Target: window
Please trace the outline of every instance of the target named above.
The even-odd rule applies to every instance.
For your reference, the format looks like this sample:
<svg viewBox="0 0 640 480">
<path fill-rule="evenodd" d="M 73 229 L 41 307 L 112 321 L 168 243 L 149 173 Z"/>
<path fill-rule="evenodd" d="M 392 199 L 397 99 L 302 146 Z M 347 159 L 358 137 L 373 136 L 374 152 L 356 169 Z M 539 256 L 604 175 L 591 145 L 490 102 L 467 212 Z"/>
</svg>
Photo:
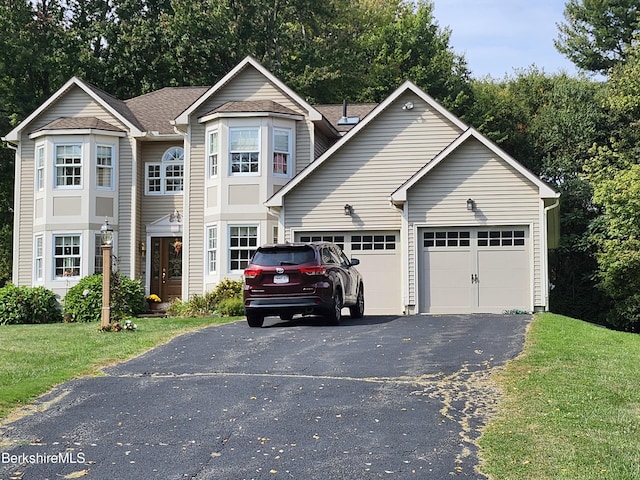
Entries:
<svg viewBox="0 0 640 480">
<path fill-rule="evenodd" d="M 44 274 L 44 270 L 43 239 L 43 235 L 39 235 L 35 237 L 34 246 L 34 278 L 37 282 L 43 280 Z"/>
<path fill-rule="evenodd" d="M 273 169 L 272 171 L 274 175 L 285 176 L 289 176 L 291 171 L 290 163 L 291 155 L 291 131 L 282 129 L 274 129 L 273 163 Z"/>
<path fill-rule="evenodd" d="M 345 238 L 343 235 L 314 235 L 310 236 L 300 236 L 300 242 L 307 242 L 305 243 L 314 242 L 318 242 L 323 241 L 335 243 L 341 250 L 344 250 L 344 246 Z"/>
<path fill-rule="evenodd" d="M 259 148 L 259 128 L 231 128 L 229 134 L 231 175 L 259 174 L 259 159 L 260 155 Z"/>
<path fill-rule="evenodd" d="M 491 230 L 487 231 L 478 231 L 478 246 L 500 247 L 521 246 L 525 246 L 525 231 L 521 230 Z"/>
<path fill-rule="evenodd" d="M 429 231 L 424 233 L 423 240 L 423 246 L 427 248 L 432 247 L 470 247 L 470 231 L 436 231 L 438 232 Z"/>
<path fill-rule="evenodd" d="M 184 182 L 184 150 L 180 147 L 172 147 L 164 153 L 161 163 L 147 163 L 145 172 L 146 178 L 146 194 L 177 194 L 183 192 Z"/>
<path fill-rule="evenodd" d="M 56 235 L 54 238 L 54 250 L 55 272 L 55 278 L 60 279 L 70 277 L 80 277 L 81 256 L 80 235 Z"/>
<path fill-rule="evenodd" d="M 231 271 L 238 270 L 243 270 L 247 265 L 257 247 L 258 241 L 258 230 L 257 226 L 230 226 L 229 235 L 229 257 L 230 261 L 229 268 Z"/>
<path fill-rule="evenodd" d="M 113 188 L 113 146 L 102 146 L 97 146 L 96 161 L 96 187 L 109 189 Z"/>
<path fill-rule="evenodd" d="M 208 161 L 209 177 L 216 177 L 218 174 L 218 131 L 211 131 L 208 135 Z"/>
<path fill-rule="evenodd" d="M 69 187 L 82 187 L 81 179 L 82 173 L 82 147 L 77 143 L 72 145 L 57 145 L 55 149 L 55 171 L 56 173 L 55 186 L 60 188 Z"/>
<path fill-rule="evenodd" d="M 216 273 L 217 269 L 217 226 L 207 227 L 207 268 L 208 274 L 212 274 Z"/>
<path fill-rule="evenodd" d="M 352 235 L 351 240 L 351 247 L 352 251 L 373 250 L 395 250 L 396 246 L 396 236 L 392 234 L 390 235 Z"/>
<path fill-rule="evenodd" d="M 99 234 L 95 234 L 95 238 L 94 261 L 94 273 L 98 274 L 103 272 L 103 259 L 102 238 L 102 234 L 98 233 Z"/>
<path fill-rule="evenodd" d="M 44 188 L 44 181 L 45 153 L 45 149 L 43 145 L 36 147 L 35 160 L 35 166 L 36 170 L 35 177 L 35 187 L 37 191 L 42 191 Z"/>
</svg>

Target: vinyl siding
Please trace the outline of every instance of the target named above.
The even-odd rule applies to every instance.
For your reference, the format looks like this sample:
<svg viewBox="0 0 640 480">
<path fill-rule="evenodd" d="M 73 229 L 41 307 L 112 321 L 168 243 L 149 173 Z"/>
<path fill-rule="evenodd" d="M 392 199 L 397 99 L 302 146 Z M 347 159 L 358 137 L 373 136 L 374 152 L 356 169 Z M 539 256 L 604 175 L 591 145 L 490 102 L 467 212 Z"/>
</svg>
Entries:
<svg viewBox="0 0 640 480">
<path fill-rule="evenodd" d="M 14 239 L 14 256 L 17 256 L 17 261 L 14 261 L 14 282 L 19 285 L 31 285 L 33 268 L 33 234 L 34 196 L 34 152 L 35 142 L 28 139 L 20 144 L 15 161 L 16 177 L 19 181 L 19 187 L 16 191 L 14 204 L 16 215 L 14 223 L 14 231 L 18 236 L 18 240 Z M 28 137 L 24 134 L 23 139 Z"/>
<path fill-rule="evenodd" d="M 142 211 L 141 213 L 140 222 L 143 227 L 171 213 L 177 208 L 181 213 L 183 209 L 183 194 L 171 195 L 146 195 L 146 163 L 157 163 L 161 162 L 163 154 L 171 147 L 183 145 L 174 141 L 172 142 L 146 142 L 141 145 L 142 164 L 138 174 L 140 179 L 139 184 L 139 189 L 141 196 Z"/>
<path fill-rule="evenodd" d="M 417 261 L 416 253 L 415 224 L 422 227 L 455 226 L 531 225 L 531 239 L 533 248 L 534 294 L 534 305 L 543 305 L 540 273 L 541 269 L 540 214 L 540 201 L 537 188 L 519 173 L 476 140 L 471 139 L 466 142 L 410 189 L 408 193 L 409 247 L 409 302 L 414 306 L 418 295 L 415 290 Z M 466 211 L 466 201 L 469 197 L 476 202 L 477 208 L 475 212 Z"/>
<path fill-rule="evenodd" d="M 285 223 L 288 227 L 322 229 L 329 225 L 333 228 L 365 228 L 399 229 L 401 225 L 401 214 L 389 205 L 389 197 L 396 189 L 458 136 L 461 132 L 418 97 L 410 92 L 399 98 L 361 131 L 336 152 L 285 197 Z M 342 215 L 345 202 L 354 206 L 354 216 Z M 409 100 L 414 103 L 414 110 L 403 110 L 402 105 Z"/>
</svg>

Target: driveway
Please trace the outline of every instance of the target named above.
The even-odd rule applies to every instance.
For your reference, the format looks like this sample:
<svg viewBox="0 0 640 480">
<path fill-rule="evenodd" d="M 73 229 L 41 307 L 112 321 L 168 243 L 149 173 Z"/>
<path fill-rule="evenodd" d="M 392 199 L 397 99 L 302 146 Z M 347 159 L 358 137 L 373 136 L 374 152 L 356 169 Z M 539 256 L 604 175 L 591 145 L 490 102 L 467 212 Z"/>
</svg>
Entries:
<svg viewBox="0 0 640 480">
<path fill-rule="evenodd" d="M 475 442 L 488 416 L 494 411 L 500 396 L 489 373 L 520 353 L 530 316 L 513 315 L 369 317 L 359 320 L 346 319 L 336 328 L 303 321 L 283 322 L 268 317 L 263 329 L 250 329 L 243 321 L 190 333 L 131 361 L 104 369 L 104 376 L 78 379 L 59 386 L 22 412 L 21 416 L 0 424 L 0 479 L 46 479 L 75 478 L 106 479 L 333 479 L 414 478 L 418 479 L 487 478 L 476 470 L 479 462 Z"/>
</svg>

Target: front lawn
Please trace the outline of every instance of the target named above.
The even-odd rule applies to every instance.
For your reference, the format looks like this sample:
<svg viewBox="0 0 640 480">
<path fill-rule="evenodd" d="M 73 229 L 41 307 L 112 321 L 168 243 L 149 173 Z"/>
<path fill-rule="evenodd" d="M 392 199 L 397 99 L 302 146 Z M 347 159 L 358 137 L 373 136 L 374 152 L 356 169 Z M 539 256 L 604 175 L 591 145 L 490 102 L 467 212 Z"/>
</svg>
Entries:
<svg viewBox="0 0 640 480">
<path fill-rule="evenodd" d="M 136 331 L 100 332 L 98 323 L 45 324 L 41 325 L 0 325 L 0 418 L 5 417 L 14 408 L 26 404 L 55 385 L 78 376 L 97 374 L 100 367 L 133 357 L 180 334 L 214 324 L 227 323 L 237 318 L 142 318 L 134 320 L 138 327 Z"/>
<path fill-rule="evenodd" d="M 591 324 L 554 314 L 541 314 L 536 316 L 529 330 L 524 355 L 509 364 L 496 379 L 504 392 L 499 415 L 489 423 L 480 441 L 481 455 L 485 460 L 482 470 L 496 480 L 593 480 L 637 480 L 640 476 L 640 335 L 612 331 Z"/>
</svg>

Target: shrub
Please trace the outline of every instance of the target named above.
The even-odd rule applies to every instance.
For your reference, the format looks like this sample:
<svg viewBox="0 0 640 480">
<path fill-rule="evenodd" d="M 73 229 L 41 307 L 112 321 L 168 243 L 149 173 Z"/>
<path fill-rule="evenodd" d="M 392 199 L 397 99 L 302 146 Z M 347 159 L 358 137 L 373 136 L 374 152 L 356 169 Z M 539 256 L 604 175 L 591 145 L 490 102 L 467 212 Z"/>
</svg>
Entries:
<svg viewBox="0 0 640 480">
<path fill-rule="evenodd" d="M 222 316 L 240 316 L 244 315 L 244 303 L 242 297 L 236 296 L 238 297 L 227 298 L 223 299 L 218 305 L 218 314 Z"/>
<path fill-rule="evenodd" d="M 61 322 L 62 318 L 60 308 L 55 294 L 51 291 L 41 286 L 37 287 L 16 286 L 10 283 L 0 289 L 0 324 L 35 324 Z"/>
<path fill-rule="evenodd" d="M 65 317 L 74 322 L 86 322 L 99 321 L 101 317 L 102 301 L 102 274 L 96 274 L 82 278 L 75 286 L 70 288 L 64 299 Z M 145 310 L 144 288 L 139 280 L 132 280 L 118 273 L 113 273 L 110 292 L 111 298 L 111 319 L 117 321 L 127 316 L 134 315 Z"/>
<path fill-rule="evenodd" d="M 235 280 L 225 279 L 217 284 L 215 289 L 202 295 L 195 295 L 187 301 L 175 300 L 170 304 L 167 310 L 167 315 L 174 317 L 206 317 L 213 316 L 220 314 L 219 307 L 222 301 L 237 298 L 242 303 L 241 299 L 243 284 L 242 280 Z M 227 305 L 224 309 L 232 309 L 231 305 Z M 242 313 L 236 314 L 229 313 L 228 315 L 242 315 Z M 236 307 L 232 311 L 238 311 Z"/>
</svg>

